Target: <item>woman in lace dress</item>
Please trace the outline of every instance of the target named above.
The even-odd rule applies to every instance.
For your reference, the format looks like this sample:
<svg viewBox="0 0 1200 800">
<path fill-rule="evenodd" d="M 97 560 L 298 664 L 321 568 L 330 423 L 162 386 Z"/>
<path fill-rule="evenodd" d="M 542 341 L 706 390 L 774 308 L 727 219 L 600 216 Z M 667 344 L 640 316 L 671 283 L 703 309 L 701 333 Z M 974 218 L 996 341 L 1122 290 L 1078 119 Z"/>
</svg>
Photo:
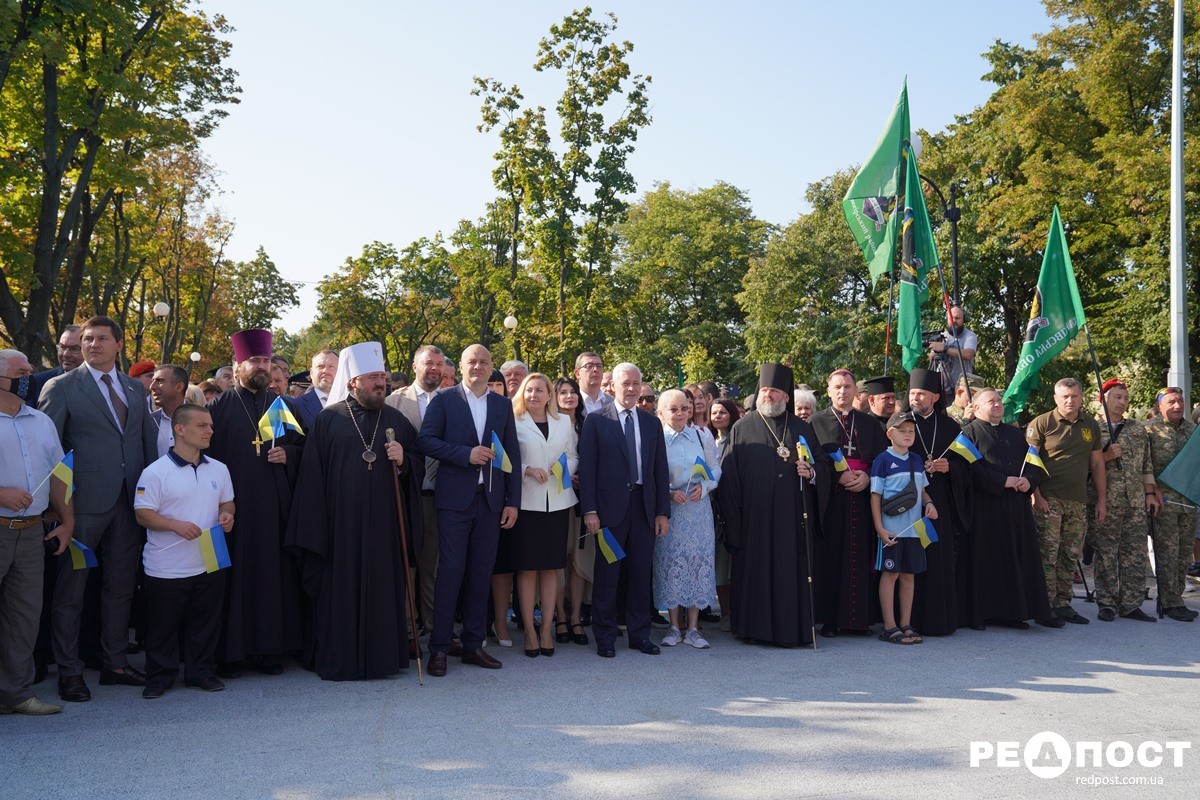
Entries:
<svg viewBox="0 0 1200 800">
<path fill-rule="evenodd" d="M 718 464 L 708 462 L 698 430 L 688 425 L 692 410 L 684 392 L 669 389 L 659 397 L 657 409 L 664 426 L 670 476 L 672 511 L 669 531 L 655 541 L 654 564 L 654 590 L 656 607 L 669 609 L 671 627 L 661 643 L 665 646 L 673 646 L 683 641 L 701 650 L 710 647 L 698 630 L 699 609 L 710 604 L 715 598 L 714 529 L 712 510 L 706 495 L 716 487 L 720 474 Z M 712 477 L 698 474 L 697 458 L 703 459 Z M 683 619 L 680 607 L 686 609 L 686 633 L 681 633 Z"/>
</svg>

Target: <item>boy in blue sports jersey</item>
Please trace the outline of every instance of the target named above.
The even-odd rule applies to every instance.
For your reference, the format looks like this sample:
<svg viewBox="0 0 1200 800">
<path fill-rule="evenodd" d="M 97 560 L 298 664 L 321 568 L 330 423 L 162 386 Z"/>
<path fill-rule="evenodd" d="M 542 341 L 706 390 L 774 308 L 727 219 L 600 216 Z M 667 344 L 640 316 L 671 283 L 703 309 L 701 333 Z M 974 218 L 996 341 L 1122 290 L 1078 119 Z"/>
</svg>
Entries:
<svg viewBox="0 0 1200 800">
<path fill-rule="evenodd" d="M 879 639 L 890 643 L 906 645 L 919 644 L 924 640 L 910 625 L 916 574 L 926 570 L 925 553 L 914 526 L 924 516 L 935 521 L 937 512 L 927 493 L 928 480 L 921 457 L 910 451 L 916 436 L 915 420 L 910 411 L 898 411 L 887 422 L 887 435 L 892 445 L 874 459 L 871 472 L 871 507 L 873 523 L 879 538 L 877 568 L 881 572 L 879 594 L 884 627 Z M 900 625 L 896 623 L 895 600 L 897 581 L 899 585 Z M 912 483 L 911 502 L 901 504 L 898 499 Z M 902 505 L 903 509 L 890 507 L 889 501 Z"/>
</svg>

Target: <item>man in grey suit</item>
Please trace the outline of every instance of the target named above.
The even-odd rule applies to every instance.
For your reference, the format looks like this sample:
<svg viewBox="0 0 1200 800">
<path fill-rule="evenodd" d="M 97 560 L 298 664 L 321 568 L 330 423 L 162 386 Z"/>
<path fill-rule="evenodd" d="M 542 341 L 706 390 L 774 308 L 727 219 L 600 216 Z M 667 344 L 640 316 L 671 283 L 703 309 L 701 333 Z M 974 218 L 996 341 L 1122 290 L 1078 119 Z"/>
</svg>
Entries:
<svg viewBox="0 0 1200 800">
<path fill-rule="evenodd" d="M 118 371 L 115 364 L 123 346 L 123 333 L 118 323 L 106 317 L 95 317 L 84 323 L 81 339 L 85 364 L 50 380 L 42 390 L 39 406 L 55 425 L 64 451 L 74 451 L 75 506 L 75 537 L 96 552 L 103 564 L 101 600 L 102 685 L 144 686 L 144 675 L 130 666 L 126 655 L 130 610 L 143 536 L 134 516 L 133 505 L 138 478 L 146 466 L 157 459 L 156 432 L 150 419 L 144 386 Z M 82 676 L 84 665 L 78 654 L 80 620 L 87 572 L 73 569 L 70 558 L 61 558 L 52 607 L 53 649 L 59 672 L 59 695 L 71 703 L 90 700 L 90 692 Z"/>
<path fill-rule="evenodd" d="M 428 629 L 433 623 L 434 586 L 438 564 L 438 539 L 437 516 L 434 501 L 434 489 L 438 463 L 435 459 L 425 458 L 425 476 L 420 490 L 424 525 L 420 536 L 414 536 L 413 549 L 416 557 L 420 586 L 421 617 Z M 415 352 L 412 364 L 414 383 L 391 394 L 384 402 L 401 411 L 419 432 L 428 405 L 440 387 L 445 359 L 443 352 L 433 345 L 424 345 Z"/>
</svg>

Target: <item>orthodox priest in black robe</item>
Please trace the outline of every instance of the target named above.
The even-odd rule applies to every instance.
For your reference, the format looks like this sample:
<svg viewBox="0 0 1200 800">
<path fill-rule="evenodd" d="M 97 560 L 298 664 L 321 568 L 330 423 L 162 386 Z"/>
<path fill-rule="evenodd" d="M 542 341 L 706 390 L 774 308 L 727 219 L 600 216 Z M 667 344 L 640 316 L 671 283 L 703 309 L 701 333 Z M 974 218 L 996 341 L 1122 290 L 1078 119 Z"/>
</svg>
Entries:
<svg viewBox="0 0 1200 800">
<path fill-rule="evenodd" d="M 725 544 L 732 554 L 731 613 L 732 632 L 739 638 L 791 647 L 814 641 L 810 578 L 811 546 L 817 523 L 817 514 L 831 481 L 832 461 L 816 444 L 816 435 L 810 425 L 792 414 L 793 381 L 791 368 L 777 364 L 762 365 L 755 409 L 734 424 L 723 459 L 719 486 L 722 513 L 726 522 Z M 807 453 L 799 452 L 802 439 Z"/>
<path fill-rule="evenodd" d="M 826 454 L 841 453 L 847 468 L 836 473 L 829 500 L 823 510 L 820 531 L 814 546 L 815 564 L 816 613 L 822 636 L 833 637 L 843 630 L 865 635 L 872 623 L 882 621 L 878 600 L 878 575 L 874 571 L 877 538 L 870 511 L 870 471 L 873 460 L 889 446 L 884 431 L 873 416 L 852 408 L 857 389 L 854 375 L 842 368 L 829 375 L 827 390 L 833 406 L 813 414 L 811 421 L 821 447 Z"/>
<path fill-rule="evenodd" d="M 964 624 L 979 629 L 989 622 L 1020 628 L 1027 627 L 1027 620 L 1034 619 L 1049 627 L 1063 627 L 1064 623 L 1051 614 L 1042 566 L 1039 541 L 1030 502 L 1031 492 L 1047 474 L 1038 467 L 1024 462 L 1028 447 L 1023 430 L 1001 422 L 1005 408 L 995 389 L 981 389 L 975 395 L 973 401 L 977 417 L 964 425 L 963 431 L 983 456 L 971 466 L 973 486 L 971 533 L 964 552 L 960 553 L 968 578 L 966 592 L 961 593 L 960 612 Z"/>
<path fill-rule="evenodd" d="M 959 424 L 945 413 L 940 396 L 941 382 L 939 373 L 918 367 L 910 373 L 908 404 L 916 424 L 916 439 L 912 448 L 922 457 L 929 480 L 927 491 L 938 511 L 937 530 L 939 540 L 925 548 L 927 571 L 916 576 L 912 620 L 913 627 L 923 635 L 951 635 L 959 625 L 957 555 L 961 551 L 963 539 L 969 529 L 971 486 L 969 463 L 956 453 L 946 451 L 961 431 Z"/>
<path fill-rule="evenodd" d="M 398 468 L 405 515 L 405 543 L 411 543 L 421 524 L 420 501 L 421 458 L 416 455 L 416 430 L 401 412 L 385 403 L 387 374 L 379 345 L 371 341 L 342 350 L 330 402 L 318 416 L 308 434 L 287 539 L 288 548 L 298 557 L 303 588 L 315 605 L 314 625 L 305 649 L 313 653 L 315 670 L 324 680 L 352 680 L 378 678 L 394 674 L 408 665 L 410 615 L 393 472 Z M 340 380 L 348 379 L 349 396 L 338 402 Z M 387 443 L 387 431 L 394 431 L 395 443 Z"/>
<path fill-rule="evenodd" d="M 239 504 L 235 526 L 226 537 L 231 563 L 227 580 L 223 630 L 217 655 L 221 677 L 238 677 L 242 662 L 251 662 L 266 675 L 282 672 L 281 658 L 301 647 L 301 595 L 294 561 L 283 546 L 302 450 L 303 434 L 287 426 L 282 436 L 273 439 L 260 435 L 259 421 L 277 396 L 268 389 L 272 348 L 270 330 L 245 330 L 232 336 L 236 364 L 234 385 L 209 404 L 214 431 L 207 454 L 227 465 Z M 297 421 L 300 416 L 289 398 L 282 399 Z"/>
</svg>

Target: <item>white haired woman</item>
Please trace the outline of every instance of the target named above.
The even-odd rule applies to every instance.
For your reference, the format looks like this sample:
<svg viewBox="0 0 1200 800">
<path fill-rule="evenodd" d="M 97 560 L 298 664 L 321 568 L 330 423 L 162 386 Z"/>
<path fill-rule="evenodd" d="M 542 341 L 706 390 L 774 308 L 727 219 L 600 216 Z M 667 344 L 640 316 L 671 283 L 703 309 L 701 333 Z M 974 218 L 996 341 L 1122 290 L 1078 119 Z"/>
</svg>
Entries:
<svg viewBox="0 0 1200 800">
<path fill-rule="evenodd" d="M 662 643 L 665 647 L 684 642 L 700 650 L 710 647 L 698 629 L 699 608 L 710 605 L 715 598 L 714 527 L 712 508 L 707 496 L 717 485 L 719 466 L 709 462 L 698 430 L 688 425 L 691 415 L 691 405 L 682 390 L 668 390 L 660 396 L 657 407 L 664 429 L 670 478 L 672 509 L 671 524 L 667 533 L 656 540 L 654 554 L 654 590 L 656 607 L 669 609 L 671 625 Z M 686 633 L 681 632 L 683 624 L 681 608 L 686 609 Z M 698 458 L 708 470 L 708 475 L 698 468 Z"/>
</svg>

